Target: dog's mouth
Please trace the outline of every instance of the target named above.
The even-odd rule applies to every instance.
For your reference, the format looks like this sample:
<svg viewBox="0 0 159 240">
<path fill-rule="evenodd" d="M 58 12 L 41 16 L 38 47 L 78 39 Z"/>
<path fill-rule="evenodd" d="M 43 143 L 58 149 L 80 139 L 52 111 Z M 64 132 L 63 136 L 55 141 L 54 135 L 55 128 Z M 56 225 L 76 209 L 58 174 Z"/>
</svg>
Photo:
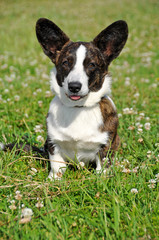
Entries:
<svg viewBox="0 0 159 240">
<path fill-rule="evenodd" d="M 78 95 L 70 95 L 69 98 L 74 101 L 77 101 L 81 99 L 82 97 Z"/>
<path fill-rule="evenodd" d="M 78 95 L 68 95 L 66 94 L 67 97 L 73 101 L 77 101 L 85 97 L 87 95 L 82 96 Z"/>
</svg>

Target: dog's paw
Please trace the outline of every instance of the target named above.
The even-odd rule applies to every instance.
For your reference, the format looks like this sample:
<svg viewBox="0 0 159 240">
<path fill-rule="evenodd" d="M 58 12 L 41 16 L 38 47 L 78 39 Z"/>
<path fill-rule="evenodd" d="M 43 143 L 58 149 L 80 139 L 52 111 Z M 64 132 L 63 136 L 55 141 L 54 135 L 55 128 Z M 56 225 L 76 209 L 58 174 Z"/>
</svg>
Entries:
<svg viewBox="0 0 159 240">
<path fill-rule="evenodd" d="M 96 173 L 99 174 L 103 173 L 102 172 L 102 169 L 96 169 Z"/>
<path fill-rule="evenodd" d="M 55 175 L 54 173 L 50 171 L 50 172 L 47 179 L 50 179 L 51 181 L 56 180 L 61 180 L 61 179 L 63 175 L 61 172 L 57 172 Z"/>
</svg>

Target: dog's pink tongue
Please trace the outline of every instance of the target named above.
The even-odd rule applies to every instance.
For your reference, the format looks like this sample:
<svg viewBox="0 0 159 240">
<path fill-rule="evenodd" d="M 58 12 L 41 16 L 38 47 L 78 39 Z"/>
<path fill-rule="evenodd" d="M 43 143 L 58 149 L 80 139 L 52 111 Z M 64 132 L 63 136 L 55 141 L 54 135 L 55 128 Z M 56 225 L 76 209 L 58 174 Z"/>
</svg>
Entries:
<svg viewBox="0 0 159 240">
<path fill-rule="evenodd" d="M 69 97 L 73 100 L 78 100 L 82 97 L 79 96 L 73 95 Z"/>
</svg>

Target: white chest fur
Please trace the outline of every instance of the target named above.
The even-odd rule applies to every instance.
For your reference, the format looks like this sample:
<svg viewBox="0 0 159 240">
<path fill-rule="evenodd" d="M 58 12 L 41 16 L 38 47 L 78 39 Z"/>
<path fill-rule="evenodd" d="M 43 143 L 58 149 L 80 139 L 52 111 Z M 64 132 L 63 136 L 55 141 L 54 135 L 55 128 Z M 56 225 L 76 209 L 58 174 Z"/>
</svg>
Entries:
<svg viewBox="0 0 159 240">
<path fill-rule="evenodd" d="M 95 156 L 99 149 L 101 144 L 106 144 L 108 140 L 108 133 L 99 131 L 99 128 L 103 122 L 102 115 L 98 104 L 93 107 L 67 107 L 61 103 L 58 97 L 55 97 L 52 101 L 50 105 L 49 114 L 47 119 L 48 135 L 52 142 L 56 145 L 63 157 L 67 156 L 73 159 L 76 156 L 79 161 L 82 160 L 86 161 L 89 160 L 94 160 Z"/>
</svg>

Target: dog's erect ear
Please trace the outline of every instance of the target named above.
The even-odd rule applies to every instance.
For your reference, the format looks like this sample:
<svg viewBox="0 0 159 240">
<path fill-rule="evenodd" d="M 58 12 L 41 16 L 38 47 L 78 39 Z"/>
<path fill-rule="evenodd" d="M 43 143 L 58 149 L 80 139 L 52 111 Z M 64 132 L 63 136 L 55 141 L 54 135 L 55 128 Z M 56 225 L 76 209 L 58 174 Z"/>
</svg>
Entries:
<svg viewBox="0 0 159 240">
<path fill-rule="evenodd" d="M 43 18 L 41 18 L 37 21 L 36 26 L 36 33 L 38 40 L 40 43 L 42 47 L 45 54 L 55 63 L 57 54 L 57 52 L 61 50 L 64 45 L 69 41 L 69 39 L 65 33 L 55 24 L 51 21 L 47 19 Z"/>
<path fill-rule="evenodd" d="M 103 54 L 105 58 L 106 63 L 110 64 L 111 61 L 119 55 L 126 42 L 128 35 L 128 27 L 126 22 L 121 20 L 113 23 L 101 32 L 93 41 L 93 42 L 97 48 L 98 47 Z"/>
</svg>

